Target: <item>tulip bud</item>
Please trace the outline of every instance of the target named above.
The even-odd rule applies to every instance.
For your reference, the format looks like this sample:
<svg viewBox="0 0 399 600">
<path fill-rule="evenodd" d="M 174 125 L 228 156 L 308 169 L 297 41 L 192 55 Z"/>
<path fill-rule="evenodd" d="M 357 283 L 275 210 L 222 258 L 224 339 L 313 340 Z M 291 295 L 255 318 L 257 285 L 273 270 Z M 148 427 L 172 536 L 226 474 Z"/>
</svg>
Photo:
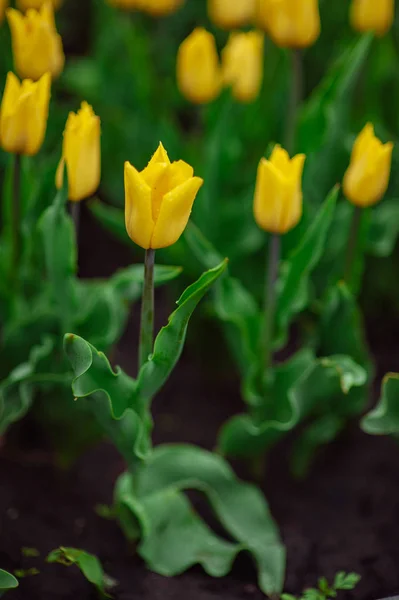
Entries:
<svg viewBox="0 0 399 600">
<path fill-rule="evenodd" d="M 50 1 L 54 9 L 55 10 L 59 8 L 61 4 L 61 0 L 17 0 L 16 3 L 17 8 L 22 11 L 26 11 L 29 9 L 33 9 L 38 10 L 48 1 Z"/>
<path fill-rule="evenodd" d="M 196 28 L 182 43 L 179 48 L 177 59 L 177 80 L 180 91 L 191 102 L 200 104 L 210 102 L 218 96 L 221 88 L 221 73 L 215 40 L 212 34 L 201 28 Z"/>
<path fill-rule="evenodd" d="M 352 0 L 351 11 L 351 23 L 354 29 L 360 32 L 366 32 L 371 31 L 376 33 L 377 35 L 382 36 L 387 33 L 392 26 L 394 18 L 394 0 Z"/>
<path fill-rule="evenodd" d="M 232 29 L 247 25 L 254 21 L 256 12 L 256 0 L 208 0 L 208 14 L 211 21 L 217 26 L 223 29 Z"/>
<path fill-rule="evenodd" d="M 52 4 L 48 3 L 43 4 L 40 10 L 29 9 L 25 15 L 18 11 L 11 8 L 7 10 L 7 16 L 11 32 L 13 53 L 15 68 L 20 77 L 38 80 L 45 72 L 50 72 L 53 78 L 57 77 L 63 69 L 65 57 L 64 56 L 61 38 L 56 29 Z"/>
<path fill-rule="evenodd" d="M 269 35 L 277 46 L 281 47 L 298 48 L 308 47 L 316 41 L 320 33 L 320 20 L 318 4 L 318 0 L 259 0 L 258 11 L 258 18 L 259 24 Z"/>
<path fill-rule="evenodd" d="M 0 146 L 8 152 L 32 156 L 38 152 L 43 142 L 46 130 L 49 106 L 51 82 L 50 73 L 43 75 L 39 81 L 24 80 L 20 83 L 18 78 L 10 71 L 7 76 L 6 83 L 0 109 Z"/>
<path fill-rule="evenodd" d="M 155 249 L 167 247 L 175 243 L 183 232 L 187 224 L 196 195 L 203 182 L 201 178 L 193 176 L 193 168 L 182 160 L 171 163 L 164 148 L 161 143 L 148 165 L 143 171 L 139 172 L 128 162 L 125 163 L 124 177 L 125 187 L 125 221 L 128 234 L 133 241 L 144 249 Z"/>
<path fill-rule="evenodd" d="M 174 12 L 183 4 L 184 0 L 137 0 L 137 7 L 143 11 L 155 17 L 167 16 Z"/>
<path fill-rule="evenodd" d="M 380 201 L 386 192 L 389 182 L 393 147 L 393 143 L 389 142 L 384 144 L 375 136 L 373 125 L 369 122 L 364 128 L 355 141 L 352 152 L 350 164 L 346 172 L 343 183 L 343 187 L 344 193 L 348 200 L 355 205 L 363 208 L 371 206 Z"/>
<path fill-rule="evenodd" d="M 262 84 L 263 76 L 263 60 L 264 34 L 253 31 L 245 33 L 234 33 L 230 34 L 229 40 L 222 53 L 222 71 L 224 84 L 232 86 L 232 95 L 240 102 L 251 102 L 257 98 Z"/>
<path fill-rule="evenodd" d="M 86 102 L 82 102 L 80 110 L 76 113 L 70 112 L 67 121 L 63 136 L 63 146 L 62 157 L 57 170 L 56 179 L 56 185 L 59 190 L 63 186 L 64 165 L 67 167 L 68 184 L 69 188 L 68 197 L 70 201 L 79 201 L 93 195 L 96 191 L 100 183 L 101 165 L 100 132 L 100 119 Z"/>
<path fill-rule="evenodd" d="M 254 202 L 254 216 L 259 227 L 269 233 L 282 234 L 286 233 L 297 225 L 302 215 L 302 176 L 304 164 L 306 158 L 304 154 L 300 154 L 291 159 L 286 151 L 277 145 L 274 149 L 269 160 L 262 158 L 258 168 Z"/>
<path fill-rule="evenodd" d="M 6 10 L 9 4 L 9 0 L 0 0 L 0 25 L 3 21 L 5 16 Z"/>
</svg>

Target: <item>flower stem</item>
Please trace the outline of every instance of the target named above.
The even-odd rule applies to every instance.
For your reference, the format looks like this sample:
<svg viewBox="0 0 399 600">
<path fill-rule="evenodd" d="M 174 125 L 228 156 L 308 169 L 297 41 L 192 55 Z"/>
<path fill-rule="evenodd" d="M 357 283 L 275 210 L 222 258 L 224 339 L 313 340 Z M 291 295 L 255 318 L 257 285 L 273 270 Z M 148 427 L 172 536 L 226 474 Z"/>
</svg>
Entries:
<svg viewBox="0 0 399 600">
<path fill-rule="evenodd" d="M 14 158 L 12 180 L 12 199 L 11 216 L 12 222 L 11 226 L 12 244 L 12 261 L 11 261 L 13 272 L 12 277 L 16 280 L 21 251 L 21 154 L 15 154 Z"/>
<path fill-rule="evenodd" d="M 344 275 L 344 279 L 348 286 L 351 286 L 354 273 L 354 268 L 359 246 L 359 236 L 363 210 L 361 207 L 356 206 L 354 209 L 348 240 Z"/>
<path fill-rule="evenodd" d="M 74 224 L 77 244 L 79 239 L 80 219 L 80 207 L 81 203 L 80 202 L 72 201 L 74 202 L 70 202 L 70 213 Z"/>
<path fill-rule="evenodd" d="M 264 339 L 264 348 L 266 376 L 272 365 L 273 355 L 273 341 L 275 314 L 276 298 L 276 284 L 280 255 L 280 236 L 274 233 L 271 238 L 268 250 L 268 261 L 265 292 L 265 300 Z"/>
<path fill-rule="evenodd" d="M 139 342 L 139 358 L 138 369 L 140 370 L 143 365 L 147 360 L 153 349 L 154 315 L 154 274 L 155 250 L 151 249 L 147 249 L 145 254 L 144 267 L 145 265 L 144 276 L 144 283 L 141 308 L 140 339 Z"/>
<path fill-rule="evenodd" d="M 298 109 L 301 103 L 303 94 L 303 68 L 301 51 L 298 49 L 290 49 L 291 69 L 291 86 L 286 123 L 285 138 L 285 148 L 289 154 L 292 154 L 295 148 L 295 144 Z"/>
</svg>

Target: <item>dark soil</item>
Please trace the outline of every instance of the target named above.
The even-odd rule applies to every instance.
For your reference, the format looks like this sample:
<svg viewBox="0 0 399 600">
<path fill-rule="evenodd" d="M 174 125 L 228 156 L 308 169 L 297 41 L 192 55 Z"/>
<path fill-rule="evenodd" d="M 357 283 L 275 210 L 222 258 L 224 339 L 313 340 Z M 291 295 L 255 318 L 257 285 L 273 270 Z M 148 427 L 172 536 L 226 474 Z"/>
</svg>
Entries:
<svg viewBox="0 0 399 600">
<path fill-rule="evenodd" d="M 61 473 L 53 466 L 50 452 L 35 448 L 19 453 L 5 443 L 0 453 L 0 566 L 11 571 L 36 567 L 41 573 L 24 578 L 18 589 L 7 594 L 10 600 L 49 600 L 64 599 L 89 600 L 97 595 L 75 567 L 45 564 L 46 553 L 60 545 L 82 548 L 95 553 L 101 560 L 107 573 L 119 582 L 114 595 L 117 600 L 215 600 L 219 598 L 227 600 L 257 600 L 263 597 L 256 587 L 256 573 L 249 558 L 242 556 L 236 561 L 232 574 L 221 580 L 211 579 L 198 567 L 179 577 L 169 579 L 149 572 L 141 560 L 131 553 L 116 523 L 98 516 L 94 509 L 97 504 L 112 502 L 113 482 L 125 466 L 112 446 L 103 443 L 85 454 L 69 473 Z M 313 585 L 322 574 L 331 579 L 338 570 L 356 571 L 363 577 L 355 592 L 340 597 L 372 600 L 399 593 L 399 449 L 393 439 L 365 436 L 355 424 L 338 440 L 319 455 L 309 476 L 304 482 L 294 482 L 289 475 L 288 458 L 290 443 L 285 441 L 273 450 L 265 476 L 264 489 L 288 550 L 286 591 L 299 594 L 305 586 Z M 198 352 L 189 345 L 177 369 L 155 403 L 155 442 L 189 442 L 212 449 L 218 428 L 227 417 L 241 409 L 237 383 L 228 371 L 221 377 L 201 362 Z M 129 261 L 129 254 L 119 247 L 110 255 L 111 240 L 96 228 L 87 227 L 88 214 L 84 212 L 81 271 L 87 275 L 85 239 L 97 248 L 97 275 L 104 274 Z M 136 330 L 137 310 L 119 348 L 118 362 L 127 368 L 132 364 L 127 352 Z M 27 558 L 22 555 L 22 547 L 38 548 L 41 557 Z M 377 343 L 380 336 L 378 328 L 372 335 Z M 396 367 L 388 364 L 386 370 Z"/>
</svg>

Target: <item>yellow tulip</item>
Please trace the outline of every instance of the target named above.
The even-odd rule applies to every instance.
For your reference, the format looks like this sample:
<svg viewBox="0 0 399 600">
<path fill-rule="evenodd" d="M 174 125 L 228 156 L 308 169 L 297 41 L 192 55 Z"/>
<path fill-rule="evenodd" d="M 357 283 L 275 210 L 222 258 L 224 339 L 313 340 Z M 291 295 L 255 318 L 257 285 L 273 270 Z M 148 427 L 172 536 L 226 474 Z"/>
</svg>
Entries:
<svg viewBox="0 0 399 600">
<path fill-rule="evenodd" d="M 302 176 L 304 164 L 306 158 L 304 154 L 300 154 L 291 159 L 286 151 L 277 145 L 274 149 L 269 160 L 262 158 L 259 164 L 254 199 L 254 216 L 259 227 L 267 232 L 277 234 L 284 234 L 296 226 L 302 215 Z"/>
<path fill-rule="evenodd" d="M 208 0 L 208 14 L 211 21 L 217 26 L 224 29 L 232 29 L 247 25 L 254 21 L 256 12 L 256 0 Z"/>
<path fill-rule="evenodd" d="M 298 48 L 308 47 L 316 41 L 320 33 L 320 18 L 319 13 L 318 0 L 258 0 L 258 16 L 259 26 L 265 29 L 276 45 L 281 47 Z"/>
<path fill-rule="evenodd" d="M 9 0 L 0 0 L 0 23 L 2 23 L 4 19 L 6 11 L 7 8 L 9 4 Z"/>
<path fill-rule="evenodd" d="M 67 166 L 68 186 L 68 197 L 70 201 L 79 201 L 92 195 L 96 192 L 100 182 L 101 168 L 100 125 L 100 118 L 96 116 L 91 106 L 82 101 L 80 110 L 76 113 L 71 112 L 68 117 L 64 132 L 62 157 L 57 170 L 56 183 L 57 188 L 61 188 L 63 183 L 64 166 Z"/>
<path fill-rule="evenodd" d="M 58 9 L 61 4 L 61 0 L 17 0 L 16 5 L 19 10 L 25 11 L 29 9 L 34 9 L 39 10 L 47 1 L 51 2 L 54 9 Z"/>
<path fill-rule="evenodd" d="M 365 32 L 372 31 L 381 36 L 387 33 L 393 24 L 394 16 L 394 0 L 352 0 L 351 11 L 351 22 L 354 29 L 360 32 Z"/>
<path fill-rule="evenodd" d="M 7 76 L 6 83 L 0 110 L 0 143 L 3 149 L 9 152 L 31 156 L 38 152 L 43 142 L 46 130 L 49 106 L 51 82 L 50 73 L 45 74 L 37 83 L 30 80 L 21 81 L 10 71 Z"/>
<path fill-rule="evenodd" d="M 184 0 L 137 0 L 137 4 L 138 8 L 145 12 L 155 17 L 167 16 L 171 14 L 177 10 L 183 4 Z"/>
<path fill-rule="evenodd" d="M 192 102 L 200 104 L 209 102 L 216 98 L 220 92 L 222 80 L 221 73 L 215 40 L 212 34 L 201 28 L 196 28 L 182 43 L 179 48 L 177 59 L 177 80 L 180 91 L 184 96 Z"/>
<path fill-rule="evenodd" d="M 12 37 L 12 43 L 15 68 L 20 77 L 38 80 L 45 72 L 50 72 L 54 79 L 62 72 L 65 59 L 60 35 L 56 31 L 53 8 L 49 2 L 43 4 L 40 10 L 29 9 L 25 15 L 17 10 L 11 8 L 6 11 Z"/>
<path fill-rule="evenodd" d="M 124 177 L 125 189 L 125 221 L 128 234 L 133 241 L 144 249 L 155 249 L 167 247 L 175 243 L 179 238 L 187 225 L 196 195 L 203 183 L 201 178 L 193 176 L 193 168 L 182 160 L 171 163 L 164 148 L 161 143 L 146 168 L 139 173 L 129 162 L 125 163 Z"/>
<path fill-rule="evenodd" d="M 262 84 L 263 76 L 263 59 L 264 35 L 259 32 L 254 31 L 245 33 L 231 33 L 228 42 L 222 53 L 222 70 L 224 83 L 231 86 L 233 95 L 239 102 L 250 102 L 256 99 L 259 93 Z"/>
<path fill-rule="evenodd" d="M 391 167 L 393 143 L 389 142 L 384 144 L 375 136 L 373 124 L 368 123 L 364 128 L 357 138 L 354 144 L 349 167 L 346 172 L 343 183 L 343 187 L 344 193 L 350 202 L 357 206 L 364 208 L 375 204 L 381 200 L 387 189 L 389 182 Z"/>
</svg>

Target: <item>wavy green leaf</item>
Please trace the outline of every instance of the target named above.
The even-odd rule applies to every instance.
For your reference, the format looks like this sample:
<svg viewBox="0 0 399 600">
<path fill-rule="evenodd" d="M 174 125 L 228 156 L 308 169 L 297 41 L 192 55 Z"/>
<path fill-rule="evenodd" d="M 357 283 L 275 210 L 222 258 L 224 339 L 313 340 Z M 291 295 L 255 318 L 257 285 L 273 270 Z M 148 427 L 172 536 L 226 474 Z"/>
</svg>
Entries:
<svg viewBox="0 0 399 600">
<path fill-rule="evenodd" d="M 185 290 L 177 302 L 178 307 L 168 319 L 168 324 L 161 329 L 155 340 L 153 354 L 140 370 L 138 381 L 138 393 L 142 402 L 147 403 L 152 399 L 165 383 L 181 355 L 185 340 L 189 320 L 194 310 L 200 301 L 214 283 L 224 272 L 227 266 L 227 259 L 218 266 L 205 272 L 197 281 Z"/>
<path fill-rule="evenodd" d="M 115 494 L 116 508 L 122 526 L 128 535 L 135 538 L 140 530 L 142 537 L 139 547 L 140 553 L 154 571 L 167 575 L 178 574 L 197 563 L 201 564 L 208 573 L 214 576 L 223 576 L 230 570 L 235 555 L 242 550 L 250 551 L 256 561 L 259 573 L 259 585 L 264 592 L 269 594 L 281 591 L 285 565 L 285 552 L 276 527 L 263 496 L 255 486 L 239 481 L 228 464 L 219 456 L 196 447 L 183 445 L 164 445 L 155 449 L 148 461 L 131 474 L 124 474 L 118 481 Z M 195 489 L 205 493 L 220 522 L 236 543 L 227 542 L 212 532 L 195 512 L 182 492 L 186 489 Z"/>
<path fill-rule="evenodd" d="M 368 434 L 377 435 L 399 435 L 399 374 L 395 373 L 389 373 L 383 378 L 381 396 L 375 408 L 363 417 L 361 424 L 362 429 Z"/>
<path fill-rule="evenodd" d="M 235 416 L 223 426 L 217 443 L 222 453 L 233 456 L 252 456 L 260 453 L 271 446 L 287 432 L 292 430 L 302 421 L 313 414 L 335 413 L 338 400 L 344 399 L 351 390 L 365 384 L 367 377 L 366 371 L 348 356 L 334 356 L 316 359 L 310 350 L 305 349 L 299 352 L 287 362 L 275 367 L 275 379 L 269 395 L 259 413 L 252 416 L 246 414 Z"/>
<path fill-rule="evenodd" d="M 18 587 L 19 584 L 18 581 L 13 575 L 2 569 L 0 569 L 0 590 L 1 592 Z"/>
</svg>

